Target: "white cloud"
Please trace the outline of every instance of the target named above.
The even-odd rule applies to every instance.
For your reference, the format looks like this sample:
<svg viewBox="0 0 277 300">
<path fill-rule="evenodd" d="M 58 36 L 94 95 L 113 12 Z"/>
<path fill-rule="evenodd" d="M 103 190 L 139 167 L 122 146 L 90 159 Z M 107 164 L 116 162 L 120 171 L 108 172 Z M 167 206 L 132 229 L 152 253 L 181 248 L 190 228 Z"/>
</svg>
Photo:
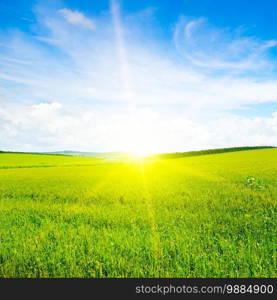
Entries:
<svg viewBox="0 0 277 300">
<path fill-rule="evenodd" d="M 96 27 L 94 21 L 89 18 L 88 18 L 82 13 L 78 11 L 74 11 L 66 8 L 62 9 L 59 10 L 59 11 L 67 22 L 74 25 L 78 25 L 88 29 L 94 30 Z"/>
<path fill-rule="evenodd" d="M 257 145 L 277 145 L 277 112 L 268 118 L 246 117 L 227 115 L 205 122 L 196 122 L 186 116 L 178 115 L 170 116 L 165 113 L 159 113 L 149 108 L 145 108 L 130 110 L 116 110 L 112 112 L 107 110 L 96 110 L 72 109 L 56 102 L 52 103 L 42 103 L 35 105 L 29 105 L 3 106 L 0 111 L 1 148 L 8 150 L 17 150 L 50 151 L 67 149 L 71 150 L 104 151 L 120 150 L 133 151 L 142 145 L 147 144 L 148 151 L 157 152 L 166 152 L 192 150 L 219 147 Z M 35 146 L 32 141 L 38 142 Z"/>
</svg>

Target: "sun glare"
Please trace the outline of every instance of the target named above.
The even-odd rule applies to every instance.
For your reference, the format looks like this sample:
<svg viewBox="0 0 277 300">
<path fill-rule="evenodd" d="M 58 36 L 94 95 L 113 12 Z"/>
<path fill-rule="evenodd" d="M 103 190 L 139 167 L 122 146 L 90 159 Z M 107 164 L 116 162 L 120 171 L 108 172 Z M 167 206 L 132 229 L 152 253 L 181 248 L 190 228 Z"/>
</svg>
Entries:
<svg viewBox="0 0 277 300">
<path fill-rule="evenodd" d="M 123 149 L 128 152 L 131 153 L 134 158 L 138 158 L 140 159 L 152 154 L 159 152 L 158 149 L 157 132 L 152 132 L 151 129 L 147 123 L 140 122 L 142 126 L 131 126 L 134 124 L 130 124 L 126 129 L 124 136 Z"/>
<path fill-rule="evenodd" d="M 131 152 L 134 157 L 137 158 L 143 158 L 151 154 L 148 150 L 147 152 L 147 149 L 141 148 L 136 150 L 135 150 Z"/>
</svg>

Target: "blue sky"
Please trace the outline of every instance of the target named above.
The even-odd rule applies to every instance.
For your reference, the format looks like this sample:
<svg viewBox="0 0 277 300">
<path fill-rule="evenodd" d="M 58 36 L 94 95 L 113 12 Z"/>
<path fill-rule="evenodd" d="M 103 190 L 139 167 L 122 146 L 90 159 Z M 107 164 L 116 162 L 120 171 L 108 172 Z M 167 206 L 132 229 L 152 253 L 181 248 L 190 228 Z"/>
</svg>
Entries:
<svg viewBox="0 0 277 300">
<path fill-rule="evenodd" d="M 53 1 L 1 0 L 0 8 L 0 150 L 43 151 L 62 150 L 163 152 L 247 145 L 277 145 L 277 37 L 276 0 L 259 1 L 219 0 L 152 0 L 130 1 L 126 0 L 94 1 Z"/>
</svg>

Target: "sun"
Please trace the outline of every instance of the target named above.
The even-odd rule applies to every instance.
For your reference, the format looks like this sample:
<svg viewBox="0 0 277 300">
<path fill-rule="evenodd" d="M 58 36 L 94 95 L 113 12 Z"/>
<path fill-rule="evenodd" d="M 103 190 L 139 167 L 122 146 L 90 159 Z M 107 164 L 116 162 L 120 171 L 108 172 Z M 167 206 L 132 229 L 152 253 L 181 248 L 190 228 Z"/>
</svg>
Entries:
<svg viewBox="0 0 277 300">
<path fill-rule="evenodd" d="M 145 148 L 141 147 L 143 148 L 139 148 L 135 150 L 131 151 L 132 155 L 136 158 L 143 158 L 151 154 L 151 152 Z"/>
<path fill-rule="evenodd" d="M 131 153 L 134 158 L 143 158 L 150 155 L 154 154 L 159 153 L 164 149 L 165 141 L 164 128 L 160 126 L 156 116 L 157 115 L 147 109 L 141 109 L 139 110 L 135 110 L 127 117 L 118 122 L 118 123 L 122 129 L 119 136 L 120 140 L 118 140 L 121 149 L 125 149 L 122 151 Z"/>
<path fill-rule="evenodd" d="M 145 134 L 141 134 L 140 137 L 138 134 L 134 135 L 133 133 L 132 138 L 127 139 L 126 144 L 125 142 L 126 147 L 125 148 L 133 157 L 137 159 L 141 159 L 154 153 L 155 153 L 153 142 L 153 138 L 149 137 L 144 131 Z"/>
</svg>

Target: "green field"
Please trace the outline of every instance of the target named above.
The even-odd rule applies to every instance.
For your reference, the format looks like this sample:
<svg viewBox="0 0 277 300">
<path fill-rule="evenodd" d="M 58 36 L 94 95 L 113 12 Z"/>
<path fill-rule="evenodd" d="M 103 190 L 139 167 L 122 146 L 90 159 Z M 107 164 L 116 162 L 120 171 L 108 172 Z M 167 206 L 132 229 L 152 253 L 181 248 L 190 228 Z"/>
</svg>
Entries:
<svg viewBox="0 0 277 300">
<path fill-rule="evenodd" d="M 277 148 L 187 157 L 172 159 L 125 161 L 117 162 L 91 158 L 66 156 L 1 153 L 0 159 L 0 277 L 276 277 L 276 217 L 277 183 Z"/>
</svg>

